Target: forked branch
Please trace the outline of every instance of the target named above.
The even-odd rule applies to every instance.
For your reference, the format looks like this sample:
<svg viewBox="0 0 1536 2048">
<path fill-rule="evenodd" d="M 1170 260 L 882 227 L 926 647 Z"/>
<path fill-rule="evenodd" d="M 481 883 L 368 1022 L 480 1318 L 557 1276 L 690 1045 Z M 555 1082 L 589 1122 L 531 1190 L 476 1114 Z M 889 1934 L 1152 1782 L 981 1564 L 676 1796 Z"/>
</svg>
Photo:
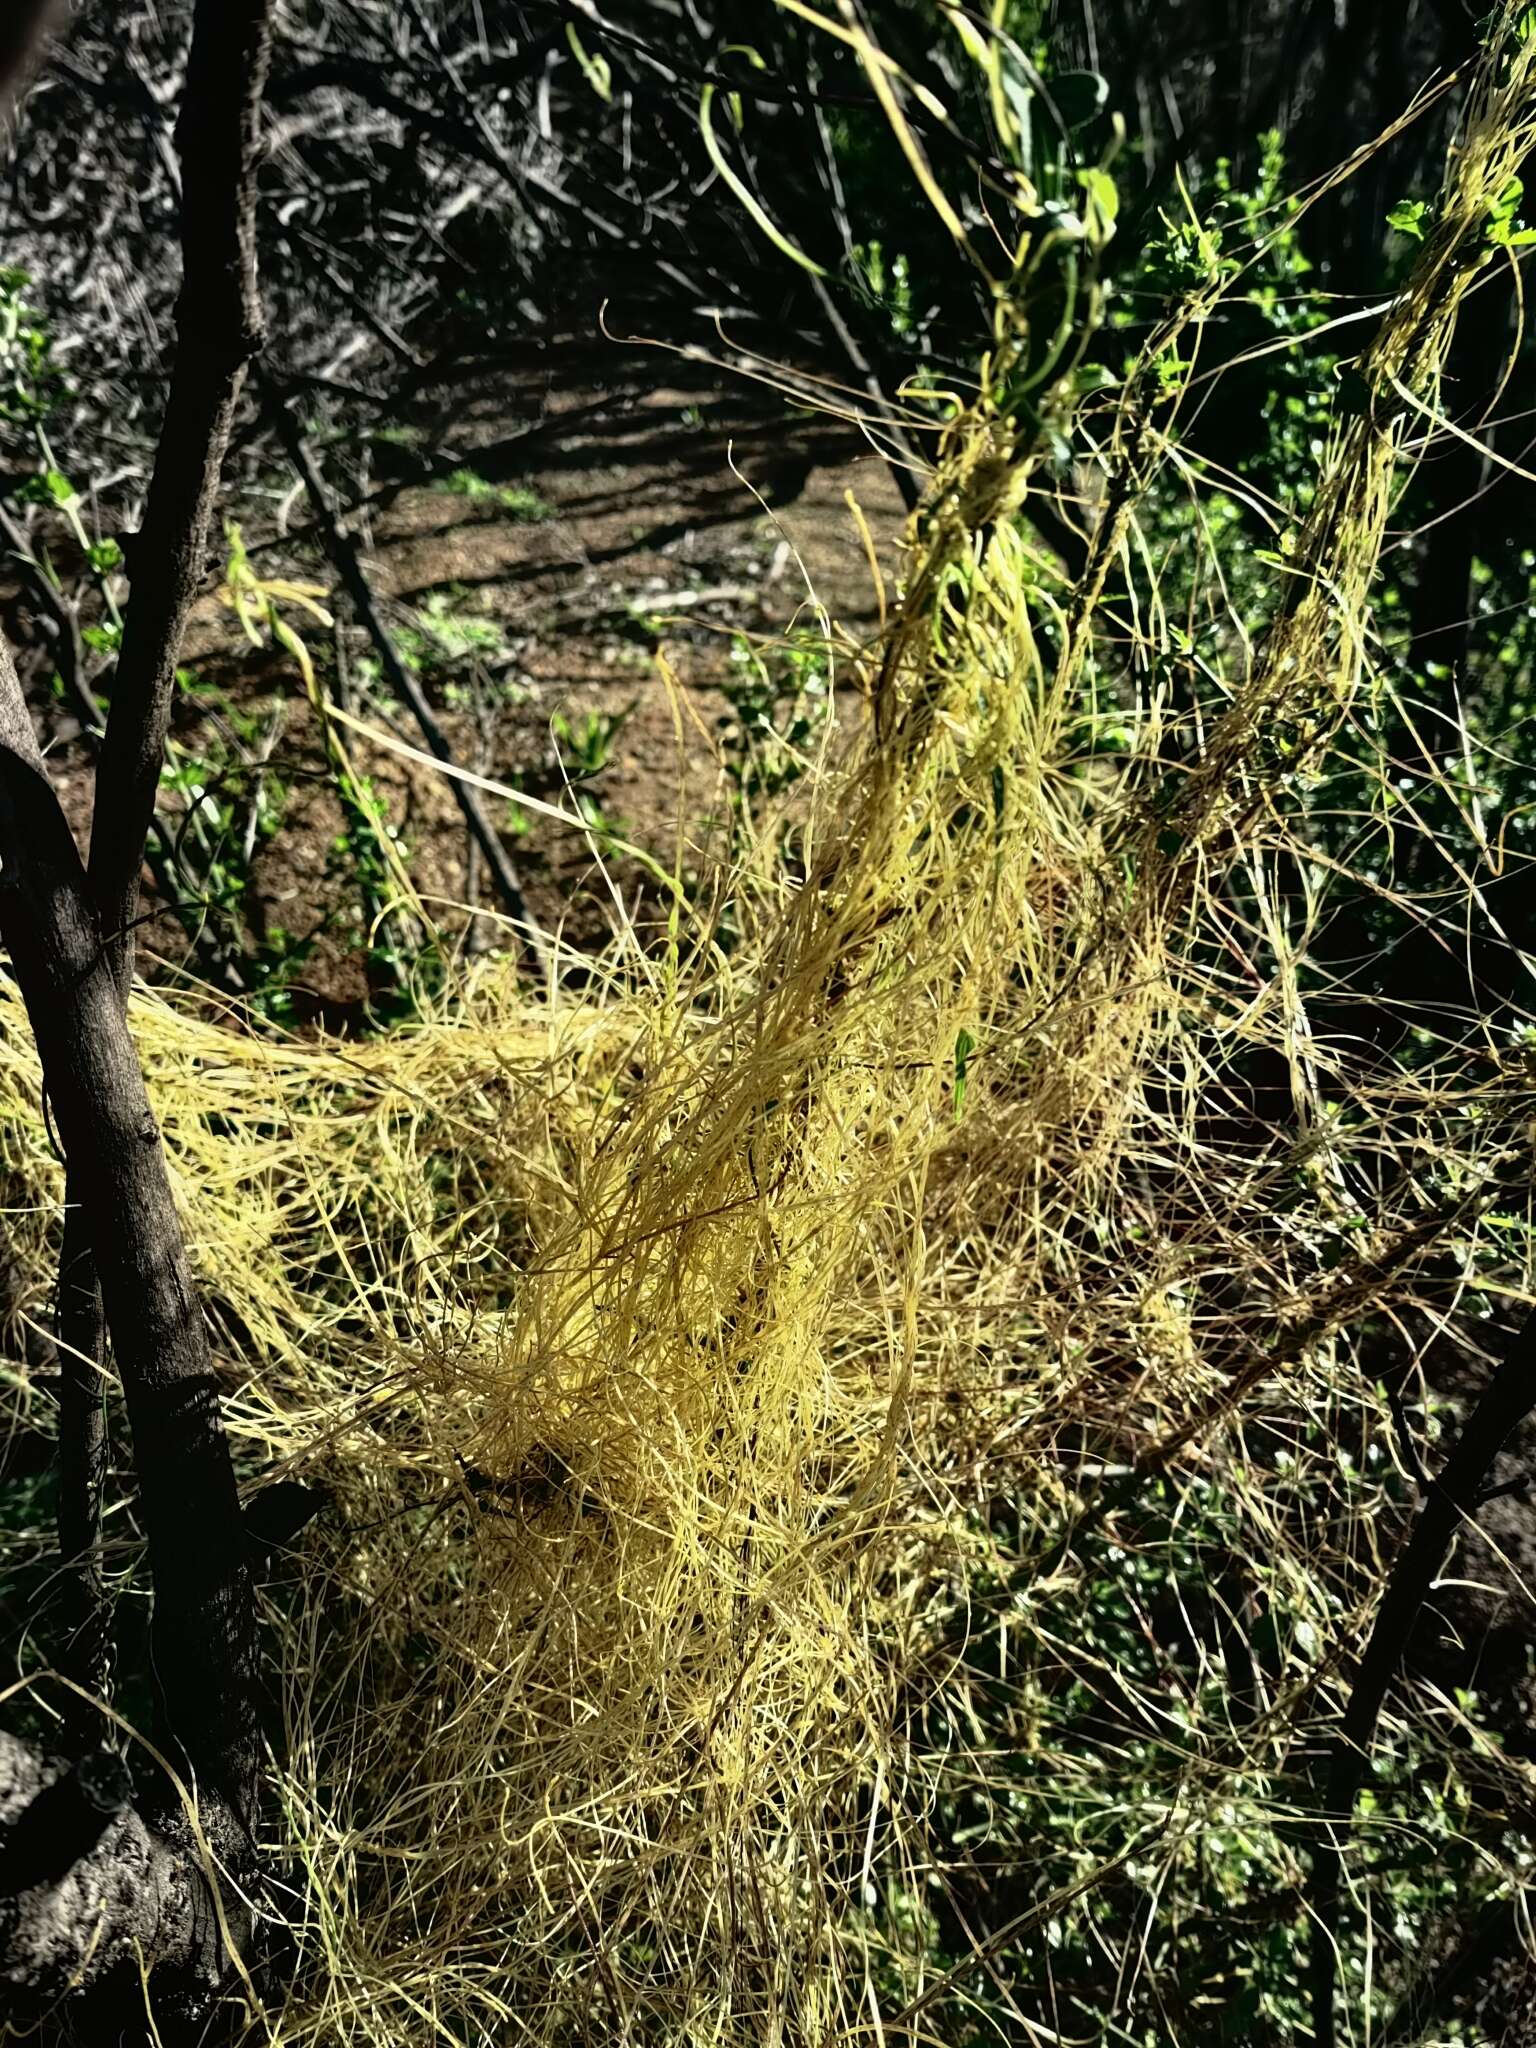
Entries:
<svg viewBox="0 0 1536 2048">
<path fill-rule="evenodd" d="M 262 345 L 263 325 L 256 269 L 256 191 L 262 99 L 270 54 L 272 0 L 198 0 L 177 141 L 181 169 L 183 281 L 177 308 L 177 352 L 144 520 L 129 555 L 131 597 L 97 769 L 87 881 L 121 1008 L 131 982 L 141 874 L 159 783 L 186 619 L 203 582 L 208 535 L 227 447 L 249 360 Z M 78 1169 L 71 1157 L 60 1279 L 60 1473 L 58 1535 L 66 1576 L 66 1667 L 88 1693 L 103 1689 L 108 1661 L 109 1624 L 98 1563 L 107 1443 L 101 1391 L 104 1356 L 101 1303 Z"/>
<path fill-rule="evenodd" d="M 204 1323 L 192 1278 L 157 1128 L 78 852 L 46 774 L 9 652 L 0 647 L 0 930 L 23 996 L 100 1280 L 106 1320 L 124 1386 L 154 1591 L 152 1638 L 160 1738 L 198 1789 L 205 1832 L 231 1866 L 248 1872 L 258 1756 L 252 1574 Z M 39 1886 L 12 1872 L 13 1898 L 25 1890 L 25 1912 L 7 1915 L 11 1943 L 37 1920 Z M 4 1847 L 14 1861 L 14 1824 Z"/>
</svg>

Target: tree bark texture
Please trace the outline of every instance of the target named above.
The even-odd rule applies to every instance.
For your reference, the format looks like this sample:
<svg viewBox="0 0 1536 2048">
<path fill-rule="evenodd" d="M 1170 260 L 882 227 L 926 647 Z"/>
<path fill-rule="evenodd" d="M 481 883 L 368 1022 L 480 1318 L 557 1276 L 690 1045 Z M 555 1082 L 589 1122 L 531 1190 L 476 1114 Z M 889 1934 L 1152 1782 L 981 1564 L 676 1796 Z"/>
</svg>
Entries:
<svg viewBox="0 0 1536 2048">
<path fill-rule="evenodd" d="M 248 1805 L 258 1749 L 253 1706 L 253 1614 L 249 1563 L 204 1324 L 189 1270 L 159 1135 L 77 850 L 44 769 L 9 653 L 0 649 L 0 931 L 11 956 L 41 1058 L 44 1080 L 89 1233 L 128 1412 L 154 1586 L 153 1652 L 166 1730 L 201 1781 L 220 1790 L 239 1810 Z"/>
<path fill-rule="evenodd" d="M 255 1879 L 253 1832 L 259 1750 L 252 1571 L 203 1320 L 188 1265 L 162 1148 L 79 854 L 45 773 L 10 654 L 0 645 L 0 925 L 39 1049 L 46 1091 L 80 1199 L 126 1399 L 154 1592 L 151 1646 L 158 1693 L 157 1734 L 197 1796 L 201 1843 L 162 1791 L 163 1823 L 130 1809 L 121 1765 L 97 1752 L 66 1765 L 0 1736 L 0 1979 L 16 2012 L 70 1989 L 71 2006 L 98 1986 L 115 2027 L 127 1987 L 139 1998 L 139 1965 L 157 1976 L 155 2025 L 200 2024 L 229 1965 L 228 1944 L 247 1949 L 253 1926 L 242 1895 Z M 237 1881 L 217 1911 L 207 1852 Z"/>
<path fill-rule="evenodd" d="M 182 286 L 178 301 L 176 359 L 142 528 L 133 541 L 129 563 L 131 596 L 98 768 L 88 867 L 120 990 L 129 985 L 143 852 L 159 784 L 180 648 L 189 611 L 203 583 L 208 535 L 225 454 L 248 363 L 262 345 L 264 330 L 257 281 L 255 208 L 261 105 L 271 46 L 271 0 L 199 0 L 176 139 L 181 171 Z"/>
<path fill-rule="evenodd" d="M 131 983 L 142 864 L 156 800 L 186 619 L 203 583 L 208 540 L 222 468 L 248 362 L 264 339 L 256 261 L 256 191 L 262 99 L 270 56 L 272 0 L 198 0 L 177 138 L 181 176 L 182 287 L 177 306 L 177 351 L 143 524 L 130 549 L 131 598 L 97 767 L 88 875 L 120 1007 Z M 108 1450 L 101 1396 L 104 1349 L 101 1301 L 79 1165 L 72 1156 L 68 1175 L 59 1307 L 61 1344 L 59 1542 L 67 1580 L 64 1667 L 86 1691 L 102 1691 L 107 1676 L 110 1626 L 100 1569 L 101 1497 Z"/>
<path fill-rule="evenodd" d="M 97 1751 L 73 1762 L 46 1756 L 0 1732 L 0 2009 L 9 2020 L 26 2020 L 68 2000 L 72 2021 L 115 2042 L 134 2038 L 129 2024 L 135 2008 L 144 2013 L 143 1973 L 176 1986 L 155 2017 L 162 2039 L 185 2021 L 201 2029 L 227 1975 L 225 1928 L 248 1942 L 250 1915 L 237 1891 L 220 1885 L 217 1899 L 202 1853 L 185 1827 L 157 1828 L 131 1808 L 127 1772 L 115 1754 Z"/>
</svg>

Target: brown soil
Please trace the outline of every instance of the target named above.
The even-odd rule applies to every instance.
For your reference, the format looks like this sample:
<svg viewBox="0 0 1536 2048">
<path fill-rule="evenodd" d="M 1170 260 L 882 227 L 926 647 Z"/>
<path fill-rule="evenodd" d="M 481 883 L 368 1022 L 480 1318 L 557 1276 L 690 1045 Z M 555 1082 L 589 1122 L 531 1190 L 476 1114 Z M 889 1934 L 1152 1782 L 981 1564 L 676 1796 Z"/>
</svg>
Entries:
<svg viewBox="0 0 1536 2048">
<path fill-rule="evenodd" d="M 855 644 L 875 631 L 878 599 L 849 492 L 880 539 L 888 581 L 903 513 L 890 471 L 853 426 L 790 406 L 778 392 L 656 350 L 563 346 L 423 400 L 405 433 L 365 450 L 362 533 L 370 578 L 401 646 L 426 658 L 421 675 L 460 764 L 569 809 L 585 798 L 619 834 L 674 860 L 681 815 L 690 865 L 714 858 L 731 798 L 721 754 L 732 750 L 732 636 L 765 643 L 835 624 Z M 246 906 L 253 948 L 279 928 L 304 942 L 295 1008 L 339 1023 L 360 1014 L 370 991 L 355 865 L 335 844 L 345 825 L 316 719 L 290 656 L 249 646 L 229 610 L 210 594 L 195 615 L 185 658 L 201 689 L 180 698 L 172 735 L 191 757 L 215 753 L 231 714 L 260 722 L 255 747 L 286 791 L 279 829 L 253 849 Z M 441 775 L 354 740 L 354 759 L 386 799 L 417 889 L 454 941 L 507 943 L 506 927 L 464 914 L 471 901 L 493 910 L 451 788 Z M 602 947 L 620 915 L 646 915 L 642 867 L 617 856 L 605 878 L 589 836 L 485 796 L 540 923 L 583 951 Z M 264 534 L 254 518 L 245 527 L 257 571 L 335 586 L 300 499 L 289 494 Z M 332 599 L 355 711 L 417 748 L 425 744 L 406 707 L 384 697 L 344 599 Z M 148 921 L 142 951 L 152 973 L 196 972 L 184 929 L 161 907 Z M 585 779 L 560 717 L 579 735 L 589 714 L 622 719 L 600 770 Z M 67 807 L 78 823 L 88 811 L 89 765 L 82 748 L 65 746 L 56 758 Z M 332 633 L 287 608 L 332 689 L 337 657 Z M 674 704 L 662 661 L 681 685 Z"/>
</svg>

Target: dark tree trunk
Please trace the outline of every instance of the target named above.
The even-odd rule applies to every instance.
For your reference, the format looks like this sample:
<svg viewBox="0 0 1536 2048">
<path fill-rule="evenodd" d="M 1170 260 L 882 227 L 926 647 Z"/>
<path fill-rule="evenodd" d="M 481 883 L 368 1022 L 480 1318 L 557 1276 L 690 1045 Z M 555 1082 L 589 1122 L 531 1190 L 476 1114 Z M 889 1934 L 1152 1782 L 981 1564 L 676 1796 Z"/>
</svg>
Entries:
<svg viewBox="0 0 1536 2048">
<path fill-rule="evenodd" d="M 99 1565 L 102 1317 L 123 1387 L 153 1588 L 151 1639 L 158 1748 L 175 1775 L 136 1813 L 121 1763 L 83 1741 L 91 1704 L 76 1693 L 73 1764 L 0 1737 L 0 1982 L 10 1991 L 7 2018 L 67 1993 L 90 2004 L 114 2041 L 151 1977 L 155 2040 L 205 2021 L 222 1980 L 251 1946 L 259 1753 L 252 1569 L 202 1313 L 191 1276 L 159 1134 L 125 1018 L 141 867 L 155 803 L 184 624 L 202 582 L 209 524 L 246 363 L 262 337 L 256 288 L 254 189 L 273 0 L 198 0 L 178 141 L 184 176 L 178 354 L 142 532 L 132 548 L 132 599 L 99 766 L 88 872 L 47 778 L 12 659 L 0 645 L 0 928 L 38 1046 L 47 1096 L 66 1156 L 68 1208 L 61 1278 L 60 1541 L 71 1584 L 67 1668 L 88 1694 L 105 1676 L 107 1633 Z"/>
<path fill-rule="evenodd" d="M 199 0 L 176 144 L 181 165 L 183 282 L 177 310 L 177 353 L 143 525 L 129 553 L 131 598 L 97 770 L 88 877 L 120 1005 L 131 983 L 142 864 L 155 806 L 186 618 L 203 582 L 207 544 L 224 459 L 249 360 L 261 346 L 263 325 L 256 269 L 255 198 L 262 98 L 270 54 L 270 0 Z M 102 1310 L 78 1170 L 70 1164 L 60 1282 L 61 1339 L 59 1541 L 67 1576 L 65 1666 L 84 1690 L 101 1691 L 107 1675 L 110 1626 L 98 1559 L 107 1440 L 101 1400 Z"/>
<path fill-rule="evenodd" d="M 126 1400 L 154 1588 L 152 1635 L 160 1741 L 196 1793 L 203 1834 L 226 1867 L 249 1880 L 258 1758 L 251 1569 L 202 1315 L 192 1282 L 159 1136 L 77 850 L 45 773 L 9 653 L 0 648 L 0 924 L 38 1046 L 48 1095 L 81 1200 Z M 11 1897 L 0 1900 L 3 1965 L 15 1985 L 42 1953 L 55 1954 L 72 1897 L 80 1905 L 102 1889 L 72 1866 L 61 1873 L 18 1871 L 15 1816 L 4 1845 Z M 166 1838 L 163 1856 L 186 1864 L 183 1881 L 164 1905 L 161 1946 L 184 1962 L 191 1933 L 175 1924 L 177 1913 L 205 1915 L 209 1903 L 192 1846 Z M 117 1936 L 109 1915 L 144 1906 L 139 1887 L 112 1881 L 103 1895 L 109 1917 L 97 1930 L 104 1950 Z M 142 1828 L 126 1819 L 114 1841 L 138 1853 Z M 13 1751 L 13 1779 L 26 1781 L 25 1751 Z"/>
<path fill-rule="evenodd" d="M 74 841 L 45 774 L 9 653 L 0 649 L 0 931 L 13 963 L 41 1058 L 46 1088 L 88 1227 L 128 1413 L 155 1590 L 154 1655 L 166 1731 L 201 1780 L 247 1807 L 257 1740 L 251 1704 L 252 1621 L 246 1548 L 203 1321 L 186 1258 L 159 1136 Z"/>
<path fill-rule="evenodd" d="M 0 1732 L 0 2011 L 19 2022 L 68 2000 L 73 2039 L 124 2042 L 159 2039 L 162 2048 L 190 2034 L 208 2038 L 207 2020 L 228 1972 L 223 1924 L 243 1947 L 250 1939 L 249 1915 L 235 1891 L 216 1885 L 187 1828 L 173 1821 L 162 1829 L 149 1823 L 128 1804 L 128 1776 L 116 1755 L 96 1751 L 73 1763 L 40 1755 Z M 131 2023 L 145 2014 L 141 1966 L 157 1983 L 155 2034 Z"/>
</svg>

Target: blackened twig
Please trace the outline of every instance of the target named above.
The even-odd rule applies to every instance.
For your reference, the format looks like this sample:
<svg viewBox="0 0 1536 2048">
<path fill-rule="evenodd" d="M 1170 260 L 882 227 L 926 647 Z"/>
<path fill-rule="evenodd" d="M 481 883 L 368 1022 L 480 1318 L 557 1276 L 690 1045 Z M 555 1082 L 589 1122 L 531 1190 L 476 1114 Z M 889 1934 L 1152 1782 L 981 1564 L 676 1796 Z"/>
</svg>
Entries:
<svg viewBox="0 0 1536 2048">
<path fill-rule="evenodd" d="M 297 422 L 271 378 L 258 370 L 257 379 L 275 427 L 312 504 L 329 556 L 373 645 L 389 688 L 408 705 L 434 757 L 450 768 L 456 765 L 451 747 L 416 677 L 403 662 L 380 613 L 355 544 L 332 507 Z M 515 923 L 533 963 L 542 970 L 546 962 L 542 934 L 529 909 L 516 870 L 475 789 L 453 774 L 448 779 L 463 817 L 480 850 L 504 908 Z"/>
<path fill-rule="evenodd" d="M 1531 1316 L 1514 1339 L 1468 1419 L 1437 1480 L 1431 1483 L 1413 1528 L 1391 1570 L 1332 1751 L 1320 1824 L 1314 1847 L 1307 1902 L 1311 1918 L 1310 1966 L 1313 2048 L 1332 2048 L 1336 2037 L 1335 2000 L 1341 1885 L 1340 1834 L 1349 1824 L 1365 1773 L 1383 1701 L 1427 1594 L 1442 1568 L 1457 1530 L 1475 1516 L 1486 1477 L 1513 1430 L 1536 1409 L 1536 1316 Z"/>
</svg>

